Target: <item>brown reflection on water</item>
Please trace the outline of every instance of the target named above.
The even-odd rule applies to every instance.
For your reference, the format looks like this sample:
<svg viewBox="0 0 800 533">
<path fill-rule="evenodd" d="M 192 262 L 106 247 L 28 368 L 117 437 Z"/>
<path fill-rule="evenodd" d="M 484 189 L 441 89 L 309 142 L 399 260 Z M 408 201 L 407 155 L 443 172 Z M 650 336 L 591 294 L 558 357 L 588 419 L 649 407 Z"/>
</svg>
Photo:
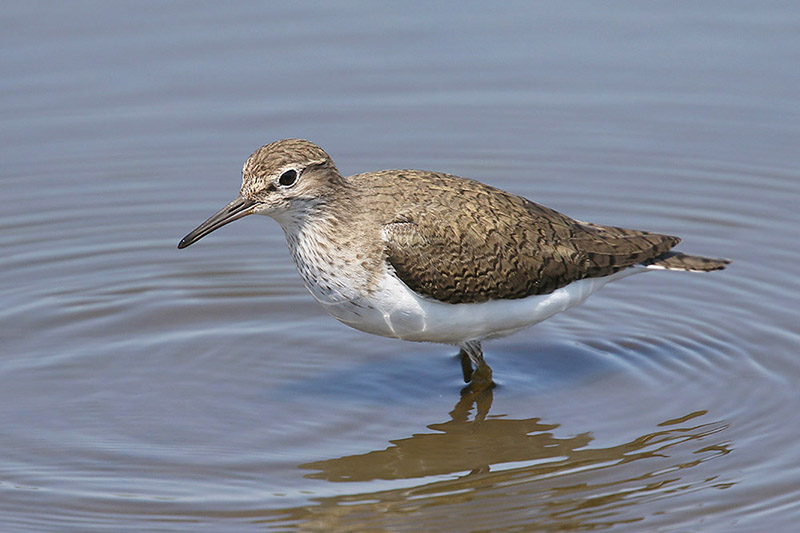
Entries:
<svg viewBox="0 0 800 533">
<path fill-rule="evenodd" d="M 305 477 L 336 482 L 368 482 L 376 480 L 414 480 L 398 488 L 369 493 L 317 499 L 316 504 L 277 512 L 280 522 L 296 522 L 312 529 L 383 528 L 411 519 L 428 530 L 518 525 L 555 530 L 593 528 L 645 520 L 646 506 L 639 515 L 631 506 L 674 494 L 709 488 L 726 488 L 734 483 L 690 472 L 700 464 L 732 452 L 730 445 L 722 439 L 729 424 L 718 421 L 699 424 L 691 422 L 707 414 L 703 409 L 659 424 L 660 429 L 616 446 L 591 448 L 591 432 L 560 438 L 553 433 L 560 425 L 545 423 L 538 418 L 516 420 L 489 414 L 494 394 L 488 390 L 478 397 L 463 397 L 451 412 L 449 421 L 428 425 L 430 431 L 394 441 L 386 449 L 299 465 L 314 472 Z"/>
</svg>

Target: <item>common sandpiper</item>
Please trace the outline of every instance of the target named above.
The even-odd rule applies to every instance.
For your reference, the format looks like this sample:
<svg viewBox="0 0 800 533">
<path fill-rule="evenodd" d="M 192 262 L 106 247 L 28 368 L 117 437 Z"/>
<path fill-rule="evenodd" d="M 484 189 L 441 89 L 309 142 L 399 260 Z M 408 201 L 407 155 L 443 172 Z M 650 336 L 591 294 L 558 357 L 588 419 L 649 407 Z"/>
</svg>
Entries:
<svg viewBox="0 0 800 533">
<path fill-rule="evenodd" d="M 414 170 L 384 170 L 343 177 L 326 151 L 305 139 L 283 139 L 256 149 L 243 166 L 240 195 L 179 241 L 182 249 L 222 226 L 250 214 L 270 215 L 282 226 L 293 260 L 308 290 L 330 315 L 353 328 L 377 335 L 407 340 L 448 344 L 459 346 L 464 380 L 476 392 L 492 386 L 492 372 L 483 356 L 481 342 L 519 331 L 577 305 L 608 282 L 653 269 L 705 272 L 723 269 L 730 261 L 685 254 L 671 250 L 681 241 L 675 236 L 582 222 L 523 198 L 473 180 L 438 172 Z"/>
</svg>

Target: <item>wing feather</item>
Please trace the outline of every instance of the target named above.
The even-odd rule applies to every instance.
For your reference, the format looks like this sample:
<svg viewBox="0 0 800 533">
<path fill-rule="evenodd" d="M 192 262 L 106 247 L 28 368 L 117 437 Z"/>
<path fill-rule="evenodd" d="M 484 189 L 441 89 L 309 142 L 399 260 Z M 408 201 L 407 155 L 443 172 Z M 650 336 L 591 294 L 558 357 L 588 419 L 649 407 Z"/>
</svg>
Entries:
<svg viewBox="0 0 800 533">
<path fill-rule="evenodd" d="M 406 285 L 417 293 L 448 303 L 474 303 L 498 299 L 513 299 L 548 293 L 583 278 L 606 276 L 625 268 L 657 258 L 679 243 L 678 237 L 627 229 L 579 222 L 553 210 L 480 183 L 444 175 L 433 175 L 433 179 L 460 180 L 437 189 L 439 194 L 428 197 L 427 202 L 415 202 L 416 212 L 404 212 L 382 227 L 382 233 L 387 261 Z M 452 186 L 465 183 L 460 189 Z"/>
</svg>

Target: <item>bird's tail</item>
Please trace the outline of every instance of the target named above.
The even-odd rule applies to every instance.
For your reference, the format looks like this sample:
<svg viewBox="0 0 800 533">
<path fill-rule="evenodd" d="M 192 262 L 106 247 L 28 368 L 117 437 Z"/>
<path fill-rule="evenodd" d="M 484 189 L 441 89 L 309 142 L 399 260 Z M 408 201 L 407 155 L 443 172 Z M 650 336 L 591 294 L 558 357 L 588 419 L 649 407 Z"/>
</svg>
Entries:
<svg viewBox="0 0 800 533">
<path fill-rule="evenodd" d="M 724 269 L 731 261 L 727 259 L 719 258 L 712 258 L 690 255 L 679 252 L 670 251 L 648 261 L 641 263 L 646 267 L 652 269 L 662 269 L 680 271 L 707 272 Z"/>
</svg>

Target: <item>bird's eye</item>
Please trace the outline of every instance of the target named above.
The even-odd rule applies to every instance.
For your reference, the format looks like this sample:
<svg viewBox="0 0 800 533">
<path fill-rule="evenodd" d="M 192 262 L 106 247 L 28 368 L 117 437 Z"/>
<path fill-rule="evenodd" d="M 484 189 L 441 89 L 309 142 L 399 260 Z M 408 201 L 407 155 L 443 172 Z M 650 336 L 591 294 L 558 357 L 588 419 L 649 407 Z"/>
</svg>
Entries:
<svg viewBox="0 0 800 533">
<path fill-rule="evenodd" d="M 291 186 L 296 182 L 298 175 L 297 171 L 294 169 L 289 169 L 281 174 L 278 181 L 281 186 Z"/>
</svg>

